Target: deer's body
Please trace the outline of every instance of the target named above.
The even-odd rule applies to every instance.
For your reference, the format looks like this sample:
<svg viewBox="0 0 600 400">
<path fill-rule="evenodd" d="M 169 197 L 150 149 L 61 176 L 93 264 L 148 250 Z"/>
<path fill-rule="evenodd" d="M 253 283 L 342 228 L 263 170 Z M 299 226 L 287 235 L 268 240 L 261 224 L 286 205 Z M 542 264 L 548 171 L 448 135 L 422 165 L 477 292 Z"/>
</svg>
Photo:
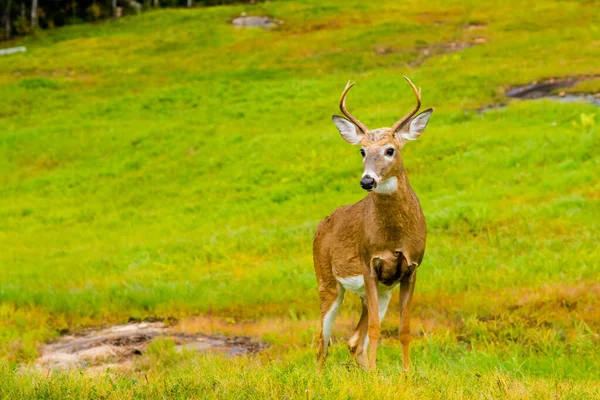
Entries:
<svg viewBox="0 0 600 400">
<path fill-rule="evenodd" d="M 403 368 L 408 369 L 408 344 L 410 340 L 409 313 L 416 276 L 416 269 L 421 262 L 425 251 L 426 230 L 425 219 L 417 197 L 408 182 L 398 150 L 414 131 L 422 132 L 431 113 L 430 109 L 410 120 L 416 110 L 393 128 L 385 128 L 369 131 L 350 115 L 352 122 L 333 116 L 344 139 L 354 144 L 361 144 L 365 167 L 361 186 L 371 192 L 358 203 L 338 208 L 318 226 L 314 239 L 313 253 L 320 300 L 322 331 L 319 344 L 319 358 L 324 362 L 335 317 L 347 290 L 360 296 L 363 300 L 362 314 L 355 331 L 349 341 L 350 350 L 359 364 L 374 369 L 376 348 L 380 322 L 386 312 L 394 287 L 400 286 L 401 319 L 399 333 L 403 348 Z M 345 108 L 345 94 L 352 85 L 348 85 L 342 96 L 340 107 L 345 115 L 349 116 Z M 402 132 L 403 139 L 393 137 L 396 132 Z M 411 83 L 419 100 L 421 95 Z"/>
</svg>

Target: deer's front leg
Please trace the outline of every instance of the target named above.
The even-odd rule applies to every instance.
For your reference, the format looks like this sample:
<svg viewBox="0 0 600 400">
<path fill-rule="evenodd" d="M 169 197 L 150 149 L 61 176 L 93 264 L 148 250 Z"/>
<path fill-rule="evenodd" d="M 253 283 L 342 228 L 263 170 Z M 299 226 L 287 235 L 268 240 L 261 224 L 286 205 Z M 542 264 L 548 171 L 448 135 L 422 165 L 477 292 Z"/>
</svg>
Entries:
<svg viewBox="0 0 600 400">
<path fill-rule="evenodd" d="M 414 269 L 401 278 L 400 287 L 400 315 L 399 338 L 402 344 L 403 354 L 403 370 L 408 371 L 410 362 L 409 355 L 409 345 L 411 340 L 410 323 L 410 313 L 411 305 L 416 279 L 416 269 Z"/>
<path fill-rule="evenodd" d="M 376 277 L 372 277 L 370 273 L 364 273 L 366 303 L 368 312 L 368 327 L 369 349 L 369 369 L 374 370 L 376 369 L 376 350 L 380 333 L 380 326 L 378 297 L 377 279 Z"/>
</svg>

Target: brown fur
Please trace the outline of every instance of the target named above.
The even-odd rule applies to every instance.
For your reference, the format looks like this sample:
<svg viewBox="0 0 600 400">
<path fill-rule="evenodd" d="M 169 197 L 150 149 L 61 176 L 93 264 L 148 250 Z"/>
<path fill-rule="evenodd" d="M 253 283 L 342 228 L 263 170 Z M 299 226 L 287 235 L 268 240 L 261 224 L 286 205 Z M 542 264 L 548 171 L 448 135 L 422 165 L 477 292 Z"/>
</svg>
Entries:
<svg viewBox="0 0 600 400">
<path fill-rule="evenodd" d="M 364 164 L 380 176 L 382 181 L 395 176 L 398 182 L 397 189 L 391 193 L 383 194 L 372 192 L 355 204 L 340 207 L 319 224 L 314 239 L 313 247 L 314 265 L 317 278 L 320 301 L 322 328 L 325 316 L 332 307 L 343 289 L 337 279 L 363 275 L 365 294 L 361 318 L 349 343 L 350 350 L 359 364 L 367 366 L 366 356 L 361 345 L 367 333 L 370 341 L 368 367 L 374 370 L 376 366 L 376 347 L 380 332 L 380 324 L 378 312 L 378 283 L 388 286 L 400 283 L 400 306 L 401 316 L 399 335 L 403 348 L 403 367 L 408 370 L 409 360 L 408 350 L 410 339 L 410 305 L 416 279 L 416 269 L 423 259 L 426 239 L 426 228 L 425 219 L 418 198 L 410 186 L 406 176 L 400 152 L 404 142 L 401 133 L 407 132 L 413 119 L 409 119 L 396 133 L 384 128 L 365 132 L 360 137 L 360 144 L 366 154 Z M 318 358 L 324 363 L 327 353 L 327 344 L 322 331 L 319 343 Z M 384 157 L 382 150 L 391 146 L 396 150 L 392 163 Z"/>
<path fill-rule="evenodd" d="M 359 275 L 364 275 L 366 285 L 368 280 L 376 281 L 380 280 L 389 286 L 394 283 L 389 281 L 389 276 L 404 277 L 409 281 L 416 271 L 406 277 L 409 265 L 420 264 L 424 254 L 426 233 L 425 220 L 418 200 L 405 178 L 403 186 L 400 182 L 397 192 L 391 195 L 382 195 L 372 192 L 356 204 L 339 208 L 330 216 L 320 223 L 315 236 L 313 248 L 315 270 L 317 275 L 322 317 L 326 314 L 338 296 L 339 284 L 335 276 L 342 278 Z M 408 344 L 410 340 L 409 322 L 407 313 L 400 328 L 402 344 L 405 348 L 404 367 L 408 369 Z M 371 257 L 386 254 L 382 275 L 371 276 Z M 413 290 L 414 283 L 409 287 L 401 281 L 401 295 L 406 303 L 401 309 L 407 312 L 412 293 L 408 294 L 402 293 L 402 289 Z M 379 327 L 374 326 L 370 335 L 371 345 L 376 342 L 379 335 Z M 398 250 L 402 256 L 401 265 L 392 263 L 394 258 L 389 256 Z M 368 366 L 375 368 L 374 354 Z M 404 264 L 405 271 L 398 272 Z M 320 351 L 322 359 L 327 355 Z M 356 329 L 361 328 L 360 322 Z M 319 347 L 323 348 L 322 342 Z"/>
</svg>

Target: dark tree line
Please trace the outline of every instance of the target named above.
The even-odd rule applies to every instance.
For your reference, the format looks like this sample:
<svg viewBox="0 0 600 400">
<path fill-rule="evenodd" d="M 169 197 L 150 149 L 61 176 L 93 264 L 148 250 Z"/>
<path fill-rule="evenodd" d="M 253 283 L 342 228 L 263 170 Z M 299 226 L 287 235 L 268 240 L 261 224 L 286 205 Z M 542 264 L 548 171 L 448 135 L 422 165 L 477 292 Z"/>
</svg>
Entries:
<svg viewBox="0 0 600 400">
<path fill-rule="evenodd" d="M 0 39 L 8 39 L 14 36 L 26 35 L 35 29 L 47 29 L 77 23 L 95 21 L 108 18 L 115 18 L 128 14 L 137 13 L 144 9 L 155 7 L 191 7 L 195 5 L 213 5 L 240 2 L 235 0 L 0 0 L 0 20 L 1 30 Z"/>
</svg>

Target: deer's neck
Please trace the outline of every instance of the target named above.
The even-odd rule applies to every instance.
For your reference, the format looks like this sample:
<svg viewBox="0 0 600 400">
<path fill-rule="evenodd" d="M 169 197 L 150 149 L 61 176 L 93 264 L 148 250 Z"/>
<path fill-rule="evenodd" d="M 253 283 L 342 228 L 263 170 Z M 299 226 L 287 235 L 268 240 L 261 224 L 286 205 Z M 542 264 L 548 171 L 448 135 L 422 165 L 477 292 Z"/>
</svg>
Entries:
<svg viewBox="0 0 600 400">
<path fill-rule="evenodd" d="M 383 251 L 401 251 L 409 263 L 420 263 L 425 247 L 426 226 L 423 213 L 416 195 L 410 186 L 405 176 L 397 174 L 397 186 L 395 190 L 389 193 L 378 193 L 374 191 L 369 194 L 365 200 L 364 215 L 364 230 L 363 245 L 365 260 L 369 260 L 373 253 Z"/>
<path fill-rule="evenodd" d="M 372 214 L 377 224 L 401 226 L 407 215 L 414 214 L 420 207 L 413 191 L 405 175 L 390 177 L 377 188 L 380 190 L 375 190 L 369 194 L 370 200 L 367 212 Z"/>
</svg>

